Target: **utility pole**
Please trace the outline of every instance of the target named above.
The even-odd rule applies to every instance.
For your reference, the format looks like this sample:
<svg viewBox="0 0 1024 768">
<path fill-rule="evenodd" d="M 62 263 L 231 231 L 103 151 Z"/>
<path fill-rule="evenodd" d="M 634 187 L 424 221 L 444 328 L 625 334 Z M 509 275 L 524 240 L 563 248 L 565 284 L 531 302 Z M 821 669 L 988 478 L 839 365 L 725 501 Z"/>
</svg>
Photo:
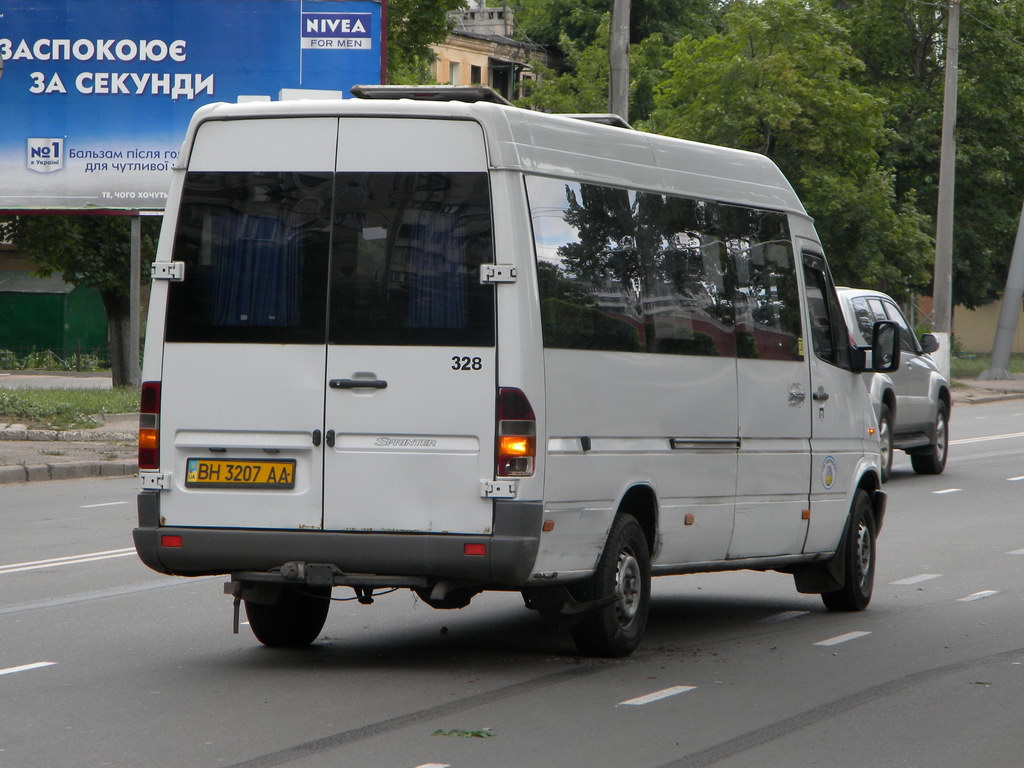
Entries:
<svg viewBox="0 0 1024 768">
<path fill-rule="evenodd" d="M 610 69 L 609 92 L 609 111 L 619 116 L 628 123 L 629 65 L 628 55 L 631 0 L 613 0 L 612 22 L 610 31 L 609 52 Z"/>
<path fill-rule="evenodd" d="M 937 215 L 933 297 L 934 306 L 933 331 L 940 345 L 935 357 L 942 373 L 948 378 L 950 370 L 950 347 L 952 322 L 952 254 L 955 174 L 955 130 L 957 106 L 958 55 L 959 43 L 959 0 L 948 0 L 948 23 L 945 56 L 945 73 Z"/>
<path fill-rule="evenodd" d="M 1024 294 L 1024 208 L 1023 206 L 1019 223 L 1007 279 L 1001 305 L 999 318 L 991 352 L 990 367 L 980 374 L 979 379 L 986 380 L 1001 380 L 1014 378 L 1009 370 L 1009 362 Z"/>
</svg>

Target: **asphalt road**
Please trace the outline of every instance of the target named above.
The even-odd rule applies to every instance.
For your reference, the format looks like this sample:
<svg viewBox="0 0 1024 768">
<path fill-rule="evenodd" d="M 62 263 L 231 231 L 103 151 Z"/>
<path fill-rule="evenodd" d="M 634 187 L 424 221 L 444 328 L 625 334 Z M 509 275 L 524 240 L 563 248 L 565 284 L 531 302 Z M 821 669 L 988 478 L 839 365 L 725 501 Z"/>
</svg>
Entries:
<svg viewBox="0 0 1024 768">
<path fill-rule="evenodd" d="M 136 480 L 119 478 L 4 486 L 0 505 L 0 766 L 15 768 L 82 766 L 358 768 L 634 766 L 638 768 L 857 766 L 995 767 L 1019 765 L 1024 733 L 1019 726 L 1024 677 L 1024 402 L 955 409 L 950 463 L 941 477 L 915 476 L 901 453 L 895 466 L 872 606 L 861 614 L 828 613 L 817 597 L 797 595 L 788 576 L 745 572 L 655 579 L 652 615 L 644 644 L 630 659 L 612 661 L 575 658 L 569 637 L 553 633 L 513 595 L 487 594 L 462 611 L 434 612 L 404 590 L 379 598 L 374 606 L 336 602 L 320 640 L 308 650 L 281 653 L 260 647 L 245 627 L 231 634 L 231 599 L 221 594 L 221 578 L 189 580 L 160 576 L 140 565 L 130 548 Z"/>
</svg>

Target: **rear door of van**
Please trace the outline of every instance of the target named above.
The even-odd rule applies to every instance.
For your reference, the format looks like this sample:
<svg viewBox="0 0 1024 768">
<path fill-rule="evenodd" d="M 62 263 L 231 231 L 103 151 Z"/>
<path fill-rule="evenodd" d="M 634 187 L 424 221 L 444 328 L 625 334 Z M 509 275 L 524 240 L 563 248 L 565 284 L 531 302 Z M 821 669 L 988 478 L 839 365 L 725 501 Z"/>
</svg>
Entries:
<svg viewBox="0 0 1024 768">
<path fill-rule="evenodd" d="M 161 385 L 161 469 L 171 475 L 172 490 L 161 499 L 161 515 L 171 525 L 293 529 L 322 527 L 323 463 L 316 436 L 323 428 L 327 290 L 337 118 L 208 121 L 200 126 L 191 154 L 180 205 L 172 259 L 184 263 L 184 280 L 169 284 Z"/>
<path fill-rule="evenodd" d="M 481 283 L 481 265 L 494 261 L 487 163 L 481 126 L 469 121 L 386 118 L 344 118 L 340 120 L 326 373 L 324 527 L 330 530 L 489 533 L 492 521 L 492 501 L 481 494 L 481 482 L 494 476 L 496 369 L 494 285 Z"/>
</svg>

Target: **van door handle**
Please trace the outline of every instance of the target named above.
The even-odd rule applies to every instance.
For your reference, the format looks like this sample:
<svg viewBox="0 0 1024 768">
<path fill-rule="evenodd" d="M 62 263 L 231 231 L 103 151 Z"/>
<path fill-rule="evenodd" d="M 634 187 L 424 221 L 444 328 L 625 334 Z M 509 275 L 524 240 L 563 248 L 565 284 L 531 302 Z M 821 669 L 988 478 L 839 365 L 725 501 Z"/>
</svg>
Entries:
<svg viewBox="0 0 1024 768">
<path fill-rule="evenodd" d="M 387 380 L 378 379 L 374 380 L 348 379 L 332 379 L 328 382 L 331 389 L 350 389 L 361 388 L 384 389 L 388 386 Z"/>
<path fill-rule="evenodd" d="M 334 448 L 336 440 L 335 430 L 327 430 L 325 437 L 325 442 L 327 447 Z"/>
<path fill-rule="evenodd" d="M 312 432 L 312 442 L 314 447 L 319 447 L 321 443 L 322 439 L 322 435 L 321 430 L 317 429 Z"/>
<path fill-rule="evenodd" d="M 820 402 L 826 402 L 829 398 L 829 394 L 825 391 L 823 386 L 819 386 L 818 390 L 814 392 L 812 396 L 813 400 Z"/>
</svg>

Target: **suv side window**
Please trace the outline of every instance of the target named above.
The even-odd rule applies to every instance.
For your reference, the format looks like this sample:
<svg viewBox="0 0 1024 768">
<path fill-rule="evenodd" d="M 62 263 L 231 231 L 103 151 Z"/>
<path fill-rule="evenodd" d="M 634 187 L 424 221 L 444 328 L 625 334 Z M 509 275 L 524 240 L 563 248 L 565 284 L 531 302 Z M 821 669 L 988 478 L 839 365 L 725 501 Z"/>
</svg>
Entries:
<svg viewBox="0 0 1024 768">
<path fill-rule="evenodd" d="M 901 346 L 902 351 L 914 354 L 921 354 L 916 337 L 902 313 L 897 306 L 885 300 L 882 304 L 887 315 L 884 319 L 892 320 L 898 324 L 900 328 Z"/>
</svg>

